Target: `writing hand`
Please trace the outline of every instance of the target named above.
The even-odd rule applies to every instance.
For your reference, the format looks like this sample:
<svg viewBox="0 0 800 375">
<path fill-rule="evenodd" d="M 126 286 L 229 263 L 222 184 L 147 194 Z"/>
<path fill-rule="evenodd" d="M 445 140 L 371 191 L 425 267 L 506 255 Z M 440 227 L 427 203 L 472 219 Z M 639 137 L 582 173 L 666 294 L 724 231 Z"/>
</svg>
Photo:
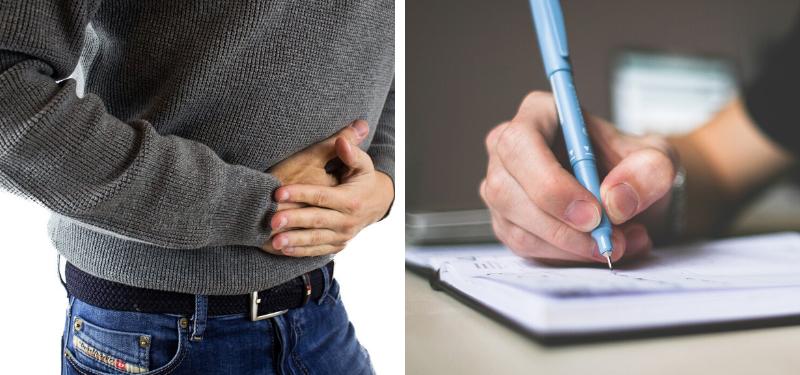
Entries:
<svg viewBox="0 0 800 375">
<path fill-rule="evenodd" d="M 600 221 L 600 205 L 591 193 L 580 185 L 568 169 L 553 97 L 548 93 L 532 93 L 523 102 L 513 120 L 498 126 L 487 135 L 486 143 L 489 159 L 487 174 L 480 187 L 481 197 L 490 209 L 494 231 L 498 238 L 518 255 L 548 262 L 605 262 L 589 233 Z M 605 210 L 613 224 L 614 261 L 646 253 L 653 244 L 645 226 L 636 220 L 644 213 L 657 216 L 662 215 L 668 205 L 669 194 L 676 171 L 677 158 L 672 146 L 662 138 L 653 136 L 638 137 L 622 134 L 606 121 L 586 115 L 586 127 L 594 144 L 601 172 L 607 172 L 601 185 L 601 195 Z"/>
</svg>

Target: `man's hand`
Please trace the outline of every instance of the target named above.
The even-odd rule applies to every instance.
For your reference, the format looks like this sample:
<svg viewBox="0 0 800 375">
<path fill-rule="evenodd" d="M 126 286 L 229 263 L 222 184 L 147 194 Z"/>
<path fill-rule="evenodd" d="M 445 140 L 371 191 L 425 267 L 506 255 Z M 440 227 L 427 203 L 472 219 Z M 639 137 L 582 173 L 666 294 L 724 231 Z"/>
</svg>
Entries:
<svg viewBox="0 0 800 375">
<path fill-rule="evenodd" d="M 335 145 L 336 139 L 343 138 L 353 145 L 359 145 L 370 131 L 367 123 L 362 120 L 357 120 L 327 139 L 312 145 L 303 150 L 298 152 L 270 168 L 268 172 L 274 175 L 281 181 L 282 185 L 299 184 L 334 186 L 339 183 L 336 175 L 327 172 L 325 168 L 328 163 L 336 157 Z"/>
<path fill-rule="evenodd" d="M 392 181 L 388 176 L 375 170 L 371 158 L 363 151 L 340 136 L 335 143 L 336 153 L 347 169 L 346 175 L 341 176 L 341 184 L 335 187 L 304 184 L 283 186 L 276 191 L 276 198 L 281 204 L 289 203 L 310 205 L 308 207 L 285 210 L 275 214 L 270 222 L 273 229 L 272 247 L 287 256 L 315 256 L 336 253 L 342 250 L 347 242 L 365 227 L 381 219 L 387 212 L 393 199 L 394 193 Z"/>
<path fill-rule="evenodd" d="M 487 175 L 480 187 L 480 193 L 491 212 L 494 231 L 499 239 L 518 255 L 552 263 L 591 262 L 605 262 L 589 232 L 599 224 L 601 217 L 601 206 L 592 194 L 580 185 L 569 170 L 553 97 L 548 93 L 536 92 L 527 96 L 513 120 L 498 126 L 489 133 L 486 139 L 489 161 Z M 601 185 L 601 195 L 605 211 L 615 226 L 612 237 L 614 249 L 613 260 L 641 255 L 649 251 L 652 243 L 646 227 L 637 220 L 645 215 L 661 219 L 666 210 L 677 165 L 675 150 L 664 139 L 652 136 L 638 137 L 621 134 L 611 124 L 585 114 L 587 129 L 593 142 L 601 173 L 607 172 Z"/>
<path fill-rule="evenodd" d="M 338 139 L 353 145 L 358 145 L 363 141 L 369 132 L 368 124 L 362 120 L 357 120 L 330 137 L 296 153 L 270 168 L 268 172 L 277 177 L 283 185 L 294 184 L 303 184 L 323 186 L 336 186 L 339 182 L 339 176 L 326 170 L 326 166 L 337 157 L 335 144 Z M 307 205 L 296 203 L 278 203 L 277 212 L 304 207 Z M 272 247 L 272 240 L 262 245 L 263 250 L 273 253 L 280 253 Z"/>
</svg>

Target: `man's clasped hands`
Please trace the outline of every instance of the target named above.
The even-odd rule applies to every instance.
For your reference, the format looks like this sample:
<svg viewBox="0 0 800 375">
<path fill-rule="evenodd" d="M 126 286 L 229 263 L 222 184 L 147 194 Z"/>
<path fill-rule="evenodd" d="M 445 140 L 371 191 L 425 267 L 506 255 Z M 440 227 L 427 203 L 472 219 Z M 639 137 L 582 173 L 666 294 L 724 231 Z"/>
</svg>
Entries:
<svg viewBox="0 0 800 375">
<path fill-rule="evenodd" d="M 275 191 L 273 199 L 278 203 L 276 212 L 267 224 L 271 227 L 270 240 L 262 246 L 263 250 L 273 254 L 296 257 L 315 256 L 336 253 L 342 250 L 348 241 L 367 226 L 381 219 L 388 211 L 394 196 L 393 182 L 388 175 L 376 170 L 369 155 L 358 146 L 369 134 L 369 126 L 364 120 L 357 120 L 332 136 L 308 147 L 273 166 L 267 171 L 281 180 L 282 186 Z"/>
</svg>

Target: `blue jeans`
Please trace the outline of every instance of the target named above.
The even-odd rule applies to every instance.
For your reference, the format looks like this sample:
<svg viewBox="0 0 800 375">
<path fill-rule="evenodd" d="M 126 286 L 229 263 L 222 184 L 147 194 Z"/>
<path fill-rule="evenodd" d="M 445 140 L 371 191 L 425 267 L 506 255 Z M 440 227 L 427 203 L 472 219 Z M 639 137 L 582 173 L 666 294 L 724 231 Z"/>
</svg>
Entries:
<svg viewBox="0 0 800 375">
<path fill-rule="evenodd" d="M 198 295 L 194 317 L 109 310 L 91 306 L 71 296 L 62 343 L 62 374 L 248 374 L 374 374 L 368 353 L 358 342 L 341 301 L 338 283 L 334 280 L 326 284 L 327 291 L 318 300 L 274 318 L 253 322 L 244 314 L 217 316 L 206 316 L 207 298 Z"/>
</svg>

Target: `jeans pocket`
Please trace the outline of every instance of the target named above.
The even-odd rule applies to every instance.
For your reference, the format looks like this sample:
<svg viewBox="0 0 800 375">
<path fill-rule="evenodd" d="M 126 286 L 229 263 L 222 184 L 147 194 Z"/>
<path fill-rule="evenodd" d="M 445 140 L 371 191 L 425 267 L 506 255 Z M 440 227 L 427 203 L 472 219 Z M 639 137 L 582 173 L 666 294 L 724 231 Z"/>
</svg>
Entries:
<svg viewBox="0 0 800 375">
<path fill-rule="evenodd" d="M 327 294 L 324 297 L 326 302 L 335 305 L 341 301 L 340 287 L 338 281 L 333 279 L 330 287 Z"/>
<path fill-rule="evenodd" d="M 89 321 L 79 315 L 73 315 L 65 333 L 64 359 L 74 371 L 80 374 L 100 375 L 121 374 L 134 374 L 161 375 L 170 373 L 181 363 L 185 355 L 185 345 L 179 322 L 175 323 L 178 334 L 178 348 L 176 354 L 167 364 L 155 369 L 151 369 L 151 350 L 153 335 L 141 332 L 132 332 L 116 330 L 100 326 Z"/>
</svg>

